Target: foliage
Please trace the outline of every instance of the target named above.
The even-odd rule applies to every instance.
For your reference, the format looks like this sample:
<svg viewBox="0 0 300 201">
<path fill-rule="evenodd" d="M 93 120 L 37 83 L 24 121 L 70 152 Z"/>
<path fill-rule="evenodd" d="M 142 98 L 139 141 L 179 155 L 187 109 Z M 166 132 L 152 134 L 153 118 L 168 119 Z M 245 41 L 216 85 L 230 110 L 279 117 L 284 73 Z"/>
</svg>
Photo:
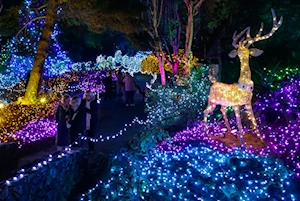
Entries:
<svg viewBox="0 0 300 201">
<path fill-rule="evenodd" d="M 16 104 L 11 104 L 2 108 L 1 108 L 0 112 L 1 116 L 0 123 L 0 142 L 15 141 L 20 139 L 18 139 L 13 137 L 13 135 L 16 131 L 20 130 L 23 126 L 34 120 L 34 121 L 48 117 L 54 114 L 55 108 L 56 110 L 56 105 L 54 101 L 48 99 L 46 103 L 45 104 L 41 103 L 33 106 L 27 106 Z"/>
<path fill-rule="evenodd" d="M 137 154 L 138 154 L 145 155 L 143 154 L 149 155 L 150 152 L 156 147 L 159 142 L 166 141 L 170 137 L 168 133 L 165 131 L 160 129 L 154 128 L 149 128 L 134 137 L 133 142 L 130 146 L 133 151 Z"/>
<path fill-rule="evenodd" d="M 147 73 L 153 73 L 160 74 L 159 65 L 157 57 L 152 53 L 153 54 L 148 55 L 142 62 L 141 68 L 141 72 Z M 165 71 L 170 72 L 172 72 L 172 68 L 169 64 L 165 63 L 164 62 L 164 67 Z"/>
<path fill-rule="evenodd" d="M 143 157 L 136 157 L 133 153 L 129 152 L 122 153 L 114 157 L 111 164 L 110 171 L 102 181 L 92 190 L 87 193 L 81 200 L 99 200 L 103 199 L 110 200 L 163 200 L 167 201 L 176 200 L 206 200 L 210 201 L 221 200 L 227 201 L 236 200 L 275 200 L 284 199 L 296 201 L 299 196 L 297 185 L 299 185 L 296 181 L 292 179 L 291 174 L 281 163 L 271 158 L 267 158 L 253 155 L 239 150 L 225 154 L 203 146 L 197 147 L 190 147 L 179 152 L 169 153 L 157 151 L 153 151 L 149 156 Z"/>
<path fill-rule="evenodd" d="M 213 34 L 215 30 L 221 28 L 219 27 L 224 26 L 224 22 L 234 14 L 236 13 L 239 5 L 239 2 L 230 0 L 211 0 L 205 2 L 205 7 L 206 9 L 204 15 L 205 20 L 208 24 L 204 24 L 204 29 Z"/>
<path fill-rule="evenodd" d="M 262 21 L 265 24 L 263 34 L 269 33 L 272 23 L 271 7 L 276 11 L 277 17 L 283 16 L 284 20 L 282 25 L 279 30 L 275 33 L 273 37 L 265 41 L 255 44 L 256 47 L 264 51 L 263 55 L 257 58 L 250 59 L 250 67 L 252 71 L 260 71 L 265 68 L 268 73 L 269 70 L 273 71 L 275 68 L 284 69 L 287 65 L 294 69 L 299 68 L 299 56 L 300 48 L 295 44 L 299 44 L 299 39 L 300 27 L 298 22 L 300 17 L 299 13 L 300 5 L 298 1 L 288 0 L 283 1 L 277 0 L 258 1 L 254 3 L 250 0 L 246 0 L 239 4 L 237 9 L 239 12 L 234 13 L 223 34 L 225 36 L 222 40 L 223 47 L 222 50 L 223 58 L 228 58 L 227 54 L 232 50 L 232 35 L 235 30 L 240 31 L 249 25 L 251 28 L 251 35 L 256 35 Z M 232 64 L 230 64 L 225 61 L 222 67 L 222 77 L 224 81 L 230 83 L 235 82 L 238 76 L 238 71 L 235 75 L 232 70 Z M 260 81 L 260 75 L 253 72 L 252 79 L 255 81 Z M 234 63 L 235 66 L 240 66 L 237 58 Z M 263 74 L 264 78 L 267 74 Z M 293 6 L 289 5 L 293 4 Z"/>
<path fill-rule="evenodd" d="M 82 0 L 73 0 L 67 2 L 63 7 L 63 11 L 60 17 L 63 23 L 68 26 L 86 26 L 88 30 L 94 33 L 100 33 L 106 29 L 117 30 L 126 33 L 130 34 L 135 32 L 138 30 L 137 26 L 139 21 L 138 16 L 144 8 L 140 2 L 136 0 L 132 1 L 128 0 L 123 1 L 117 0 L 84 0 L 84 4 Z"/>
<path fill-rule="evenodd" d="M 2 37 L 6 37 L 15 36 L 13 35 L 17 32 L 19 25 L 18 16 L 19 18 L 19 11 L 21 8 L 21 6 L 12 6 L 10 7 L 3 12 L 5 13 L 1 16 L 0 17 L 0 34 Z"/>
<path fill-rule="evenodd" d="M 274 121 L 270 121 L 272 128 L 283 124 L 286 125 L 289 121 L 300 117 L 300 104 L 299 106 L 300 99 L 300 79 L 292 78 L 288 81 L 284 81 L 279 84 L 280 88 L 274 92 L 268 93 L 261 95 L 257 95 L 258 99 L 254 106 L 255 106 L 256 112 L 260 114 L 264 118 L 272 119 Z"/>
<path fill-rule="evenodd" d="M 22 31 L 18 37 L 14 37 L 8 40 L 6 44 L 1 47 L 1 53 L 0 64 L 1 68 L 5 71 L 0 75 L 1 79 L 0 85 L 1 89 L 6 89 L 15 85 L 19 83 L 25 79 L 28 72 L 32 67 L 37 49 L 37 43 L 41 36 L 41 30 L 45 22 L 45 19 L 39 19 L 41 20 L 34 21 L 29 24 L 24 31 Z M 68 68 L 69 68 L 72 61 L 66 56 L 67 52 L 63 51 L 61 46 L 58 42 L 59 31 L 57 26 L 55 26 L 54 31 L 51 37 L 49 53 L 44 65 L 45 65 L 44 75 L 48 76 L 52 76 L 58 71 L 62 72 Z M 37 17 L 41 14 L 45 13 L 45 9 L 43 9 L 38 12 L 33 12 L 31 7 L 40 6 L 44 3 L 42 2 L 44 1 L 38 2 L 25 1 L 20 9 L 18 13 L 19 13 L 19 27 L 20 29 L 29 21 Z"/>
<path fill-rule="evenodd" d="M 117 70 L 121 69 L 124 72 L 128 72 L 131 74 L 141 72 L 141 64 L 145 57 L 146 58 L 150 53 L 151 52 L 138 51 L 135 55 L 131 56 L 126 55 L 122 55 L 122 53 L 119 49 L 117 52 L 116 50 L 114 57 L 110 56 L 100 55 L 97 57 L 95 67 L 96 65 L 97 70 L 106 70 L 108 69 L 113 70 Z"/>
<path fill-rule="evenodd" d="M 186 79 L 186 83 L 176 83 L 176 81 L 169 83 L 165 86 L 160 86 L 156 89 L 154 89 L 147 94 L 146 101 L 146 110 L 148 113 L 148 119 L 152 121 L 153 125 L 164 128 L 176 125 L 177 124 L 185 124 L 199 118 L 205 108 L 207 101 L 209 91 L 210 83 L 208 76 L 208 66 L 204 66 L 199 68 L 194 68 L 191 76 Z"/>
<path fill-rule="evenodd" d="M 156 56 L 152 53 L 153 54 L 148 55 L 148 57 L 143 60 L 142 63 L 141 68 L 141 72 L 153 73 L 160 74 L 158 60 Z M 179 78 L 180 77 L 184 76 L 184 69 L 185 65 L 184 60 L 184 50 L 182 49 L 180 49 L 178 53 L 179 54 L 175 56 L 179 59 L 178 74 Z M 164 68 L 166 72 L 172 73 L 172 66 L 167 62 L 164 63 Z M 198 67 L 200 66 L 196 63 L 200 60 L 196 57 L 193 57 L 192 63 L 193 67 Z M 166 55 L 166 59 L 167 59 L 170 61 L 175 58 L 173 53 L 172 56 L 168 55 Z"/>
<path fill-rule="evenodd" d="M 262 70 L 255 70 L 255 74 L 256 72 L 260 77 L 260 82 L 262 86 L 265 90 L 270 91 L 278 90 L 281 88 L 282 82 L 283 81 L 290 80 L 299 76 L 299 67 L 297 66 L 286 67 L 282 68 L 279 62 L 278 65 L 277 65 L 272 69 L 263 68 Z"/>
</svg>

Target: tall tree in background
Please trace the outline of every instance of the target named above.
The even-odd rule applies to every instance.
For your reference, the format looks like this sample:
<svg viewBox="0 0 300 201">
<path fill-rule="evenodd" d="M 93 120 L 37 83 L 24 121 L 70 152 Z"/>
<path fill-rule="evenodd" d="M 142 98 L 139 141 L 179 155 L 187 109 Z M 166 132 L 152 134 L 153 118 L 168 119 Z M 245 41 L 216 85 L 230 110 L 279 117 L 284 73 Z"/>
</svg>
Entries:
<svg viewBox="0 0 300 201">
<path fill-rule="evenodd" d="M 152 47 L 156 56 L 158 60 L 161 79 L 162 86 L 166 84 L 166 79 L 164 66 L 165 60 L 165 54 L 163 50 L 163 46 L 162 39 L 159 32 L 160 26 L 162 22 L 164 4 L 164 0 L 147 0 L 146 4 L 147 4 L 148 8 L 149 8 L 147 12 L 147 18 L 149 22 L 149 26 L 146 29 L 152 39 Z"/>
<path fill-rule="evenodd" d="M 42 30 L 42 35 L 38 44 L 37 52 L 35 56 L 34 63 L 31 71 L 29 80 L 25 94 L 24 98 L 22 101 L 23 104 L 31 104 L 36 102 L 37 97 L 40 83 L 43 77 L 44 69 L 44 64 L 47 57 L 48 51 L 50 44 L 51 36 L 53 32 L 55 24 L 55 21 L 57 13 L 57 9 L 59 5 L 63 3 L 64 0 L 49 0 L 47 5 L 46 20 L 45 24 Z"/>
<path fill-rule="evenodd" d="M 179 52 L 181 36 L 181 23 L 178 6 L 179 6 L 177 2 L 175 2 L 172 0 L 165 0 L 165 4 L 163 24 L 164 28 L 163 36 L 162 37 L 164 42 L 164 46 L 170 58 L 166 58 L 166 62 L 172 67 L 173 75 L 177 75 L 179 66 L 180 63 Z"/>
<path fill-rule="evenodd" d="M 193 58 L 192 48 L 192 44 L 194 36 L 194 18 L 198 13 L 200 8 L 204 1 L 205 0 L 184 0 L 184 2 L 187 8 L 188 14 L 186 29 L 185 49 L 184 57 L 186 65 L 185 71 L 187 75 L 188 74 L 190 73 L 191 63 L 191 62 Z"/>
<path fill-rule="evenodd" d="M 132 19 L 136 16 L 134 14 L 139 12 L 138 9 L 132 9 L 127 5 L 139 7 L 135 3 L 128 4 L 128 1 L 123 1 L 121 2 L 117 0 L 112 1 L 104 0 L 99 1 L 95 0 L 78 1 L 74 0 L 73 1 L 63 0 L 48 0 L 46 16 L 45 15 L 46 21 L 42 31 L 42 35 L 39 42 L 38 47 L 30 77 L 23 102 L 25 104 L 30 104 L 36 101 L 38 93 L 39 85 L 43 76 L 44 67 L 44 63 L 47 56 L 49 45 L 54 28 L 57 15 L 57 10 L 58 6 L 65 2 L 66 2 L 63 7 L 65 11 L 59 16 L 61 21 L 77 23 L 88 27 L 92 31 L 96 33 L 100 33 L 109 27 L 113 29 L 130 32 L 128 31 L 134 32 Z M 122 6 L 122 10 L 120 6 L 119 2 Z"/>
</svg>

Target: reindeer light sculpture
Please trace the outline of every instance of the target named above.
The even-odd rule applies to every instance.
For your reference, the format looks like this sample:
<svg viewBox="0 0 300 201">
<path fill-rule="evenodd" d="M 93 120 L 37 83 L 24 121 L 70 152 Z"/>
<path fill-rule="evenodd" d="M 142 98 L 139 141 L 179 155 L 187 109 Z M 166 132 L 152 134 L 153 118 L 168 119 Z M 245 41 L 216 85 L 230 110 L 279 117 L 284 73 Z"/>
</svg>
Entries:
<svg viewBox="0 0 300 201">
<path fill-rule="evenodd" d="M 277 21 L 275 12 L 272 8 L 273 26 L 271 30 L 267 35 L 261 36 L 263 29 L 263 23 L 261 23 L 261 26 L 257 35 L 253 39 L 250 35 L 250 27 L 246 28 L 236 36 L 236 30 L 233 36 L 233 40 L 232 44 L 235 49 L 229 53 L 229 57 L 233 58 L 238 55 L 240 62 L 240 75 L 238 83 L 232 84 L 228 84 L 222 83 L 212 79 L 211 80 L 213 84 L 210 89 L 210 92 L 208 100 L 208 105 L 204 112 L 204 120 L 206 123 L 208 114 L 212 112 L 217 105 L 221 105 L 221 111 L 224 118 L 228 133 L 231 129 L 226 114 L 226 108 L 231 105 L 235 113 L 238 129 L 240 134 L 239 136 L 242 146 L 244 143 L 243 137 L 244 133 L 241 121 L 240 112 L 240 107 L 245 106 L 247 112 L 250 119 L 252 123 L 252 128 L 260 138 L 260 135 L 257 129 L 257 124 L 253 112 L 251 103 L 254 84 L 251 78 L 251 73 L 249 65 L 249 59 L 250 55 L 256 57 L 261 55 L 263 51 L 255 48 L 247 49 L 256 42 L 270 38 L 281 25 L 283 20 L 282 15 L 279 21 Z M 246 38 L 239 39 L 246 33 Z"/>
</svg>

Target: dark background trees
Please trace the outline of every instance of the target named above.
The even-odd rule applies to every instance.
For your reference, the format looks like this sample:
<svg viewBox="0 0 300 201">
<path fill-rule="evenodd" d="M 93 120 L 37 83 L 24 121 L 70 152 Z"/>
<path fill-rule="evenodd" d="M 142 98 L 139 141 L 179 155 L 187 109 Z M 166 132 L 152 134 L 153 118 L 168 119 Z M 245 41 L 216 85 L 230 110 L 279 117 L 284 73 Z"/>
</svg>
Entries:
<svg viewBox="0 0 300 201">
<path fill-rule="evenodd" d="M 212 15 L 206 15 L 208 24 L 218 24 L 211 33 L 220 34 L 223 66 L 222 64 L 222 80 L 226 82 L 235 82 L 239 75 L 239 63 L 238 59 L 232 60 L 227 55 L 233 48 L 231 45 L 232 39 L 231 37 L 235 30 L 240 31 L 249 25 L 251 28 L 251 34 L 255 35 L 259 29 L 261 21 L 265 23 L 264 32 L 265 34 L 272 28 L 272 20 L 271 9 L 273 7 L 278 17 L 283 16 L 284 20 L 282 25 L 278 31 L 269 39 L 256 44 L 254 45 L 265 52 L 259 57 L 250 59 L 250 66 L 252 70 L 252 77 L 257 85 L 261 82 L 258 72 L 262 73 L 263 68 L 270 69 L 279 68 L 294 67 L 298 66 L 300 57 L 300 47 L 297 45 L 300 41 L 300 24 L 296 22 L 300 21 L 300 2 L 293 0 L 268 0 L 264 1 L 254 0 L 247 0 L 239 1 L 235 0 L 225 4 L 216 9 Z M 216 20 L 214 16 L 224 12 L 227 17 L 225 17 L 223 22 Z M 227 10 L 226 5 L 230 5 L 230 10 Z M 208 25 L 207 30 L 211 30 Z"/>
<path fill-rule="evenodd" d="M 217 59 L 221 57 L 222 65 L 222 81 L 229 82 L 236 82 L 239 72 L 239 63 L 238 59 L 233 60 L 228 58 L 227 54 L 231 51 L 231 37 L 235 30 L 241 31 L 245 26 L 251 26 L 251 34 L 255 34 L 259 27 L 261 22 L 265 22 L 265 29 L 266 33 L 270 29 L 272 21 L 270 8 L 274 8 L 278 16 L 284 15 L 284 21 L 282 26 L 272 38 L 254 45 L 265 51 L 261 57 L 250 60 L 254 78 L 257 84 L 260 80 L 258 73 L 264 68 L 280 68 L 298 66 L 300 55 L 299 37 L 300 33 L 299 15 L 300 11 L 300 2 L 296 0 L 267 0 L 263 1 L 257 0 L 206 0 L 195 18 L 195 34 L 192 48 L 194 55 L 200 58 L 206 62 L 218 62 Z M 148 25 L 141 23 L 146 21 L 142 19 L 141 15 L 147 8 L 138 0 L 72 0 L 62 5 L 63 10 L 57 18 L 59 27 L 62 32 L 59 39 L 65 50 L 69 51 L 69 56 L 75 61 L 81 61 L 94 60 L 97 55 L 102 54 L 113 55 L 116 49 L 121 49 L 125 53 L 133 53 L 138 49 L 146 49 L 150 48 L 149 37 L 142 28 Z M 23 0 L 13 0 L 9 1 L 4 1 L 4 7 L 0 16 L 0 33 L 3 39 L 0 43 L 5 43 L 5 39 L 16 35 L 19 29 L 18 22 L 18 11 Z M 183 27 L 181 29 L 182 34 L 180 46 L 184 45 L 185 24 L 187 20 L 187 11 L 182 0 L 176 0 L 177 7 Z"/>
</svg>

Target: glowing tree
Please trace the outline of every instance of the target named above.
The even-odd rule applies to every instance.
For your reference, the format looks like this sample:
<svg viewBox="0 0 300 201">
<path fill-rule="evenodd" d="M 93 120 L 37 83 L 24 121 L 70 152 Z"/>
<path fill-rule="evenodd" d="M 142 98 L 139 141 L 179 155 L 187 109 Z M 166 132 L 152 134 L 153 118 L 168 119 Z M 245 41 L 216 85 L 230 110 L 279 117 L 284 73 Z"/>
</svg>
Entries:
<svg viewBox="0 0 300 201">
<path fill-rule="evenodd" d="M 190 70 L 193 65 L 193 56 L 191 48 L 194 36 L 194 18 L 198 13 L 199 8 L 200 8 L 204 1 L 205 0 L 183 0 L 187 8 L 187 21 L 185 30 L 186 34 L 184 48 L 184 52 L 183 56 L 180 56 L 181 32 L 182 32 L 181 25 L 181 18 L 179 12 L 180 3 L 178 1 L 164 0 L 159 2 L 156 0 L 151 1 L 147 1 L 147 6 L 149 7 L 148 14 L 149 25 L 146 29 L 153 41 L 152 45 L 156 56 L 158 60 L 162 82 L 163 86 L 165 82 L 163 65 L 164 67 L 164 62 L 168 63 L 171 67 L 174 75 L 178 74 L 178 71 L 180 64 L 183 64 L 187 75 L 190 75 Z M 168 55 L 164 54 L 167 53 Z"/>
<path fill-rule="evenodd" d="M 17 98 L 6 93 L 25 79 L 32 67 L 34 62 L 34 57 L 37 52 L 37 47 L 41 37 L 41 31 L 45 21 L 46 5 L 44 5 L 45 1 L 37 1 L 33 2 L 30 0 L 26 0 L 21 8 L 17 11 L 18 15 L 18 25 L 20 26 L 20 30 L 16 37 L 14 37 L 7 41 L 8 42 L 1 47 L 0 65 L 4 70 L 0 75 L 0 87 L 1 91 L 0 93 L 1 99 L 7 100 L 8 102 L 13 101 Z M 71 69 L 72 62 L 65 51 L 63 51 L 61 46 L 58 41 L 58 36 L 60 32 L 57 25 L 55 25 L 54 30 L 51 36 L 51 41 L 47 57 L 44 64 L 45 72 L 42 74 L 47 77 L 51 77 L 62 74 Z M 21 88 L 20 92 L 17 96 L 23 95 L 24 88 L 24 84 Z"/>
<path fill-rule="evenodd" d="M 44 64 L 47 57 L 48 51 L 50 44 L 51 36 L 53 32 L 55 24 L 55 18 L 57 14 L 57 10 L 58 6 L 65 0 L 49 0 L 47 5 L 46 20 L 43 28 L 41 37 L 38 44 L 37 53 L 36 53 L 34 61 L 32 70 L 30 74 L 30 78 L 27 87 L 23 103 L 28 104 L 34 103 L 37 97 L 39 86 L 40 83 L 43 76 L 44 68 Z"/>
<path fill-rule="evenodd" d="M 275 12 L 272 8 L 273 21 L 273 25 L 272 29 L 267 35 L 261 36 L 263 29 L 263 22 L 257 35 L 253 39 L 250 35 L 250 27 L 245 28 L 240 34 L 236 35 L 236 31 L 233 36 L 233 40 L 232 44 L 235 49 L 228 55 L 233 59 L 237 54 L 241 63 L 239 80 L 237 84 L 227 84 L 219 82 L 216 82 L 216 80 L 212 80 L 213 84 L 210 89 L 208 104 L 207 108 L 204 112 L 204 121 L 207 121 L 207 115 L 215 110 L 216 105 L 221 105 L 221 112 L 224 117 L 226 126 L 229 132 L 230 130 L 230 126 L 228 120 L 226 116 L 226 109 L 228 106 L 232 106 L 236 116 L 238 128 L 240 133 L 240 140 L 242 144 L 244 144 L 243 137 L 244 132 L 242 127 L 240 113 L 240 106 L 245 105 L 248 115 L 252 123 L 253 128 L 258 135 L 260 136 L 257 130 L 257 126 L 255 118 L 252 109 L 251 101 L 252 99 L 252 93 L 254 84 L 251 78 L 251 73 L 249 65 L 249 56 L 260 56 L 263 51 L 255 48 L 247 49 L 254 43 L 262 40 L 270 38 L 274 33 L 282 24 L 283 19 L 282 16 L 277 23 Z M 240 39 L 245 32 L 246 34 L 246 39 L 244 38 Z"/>
</svg>

